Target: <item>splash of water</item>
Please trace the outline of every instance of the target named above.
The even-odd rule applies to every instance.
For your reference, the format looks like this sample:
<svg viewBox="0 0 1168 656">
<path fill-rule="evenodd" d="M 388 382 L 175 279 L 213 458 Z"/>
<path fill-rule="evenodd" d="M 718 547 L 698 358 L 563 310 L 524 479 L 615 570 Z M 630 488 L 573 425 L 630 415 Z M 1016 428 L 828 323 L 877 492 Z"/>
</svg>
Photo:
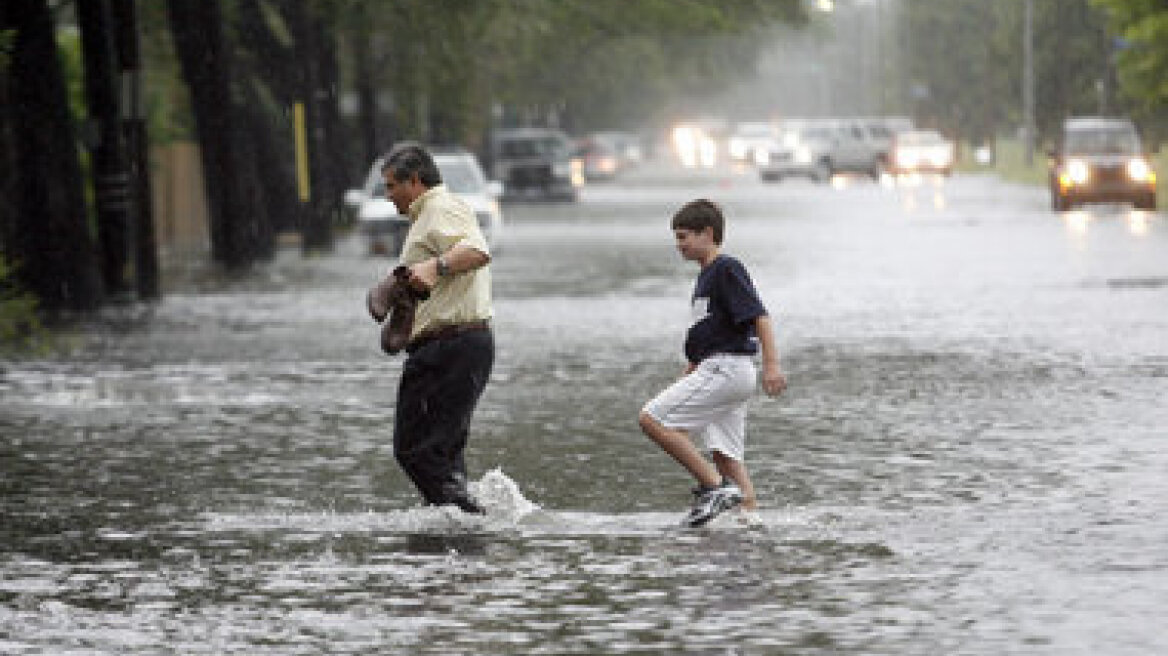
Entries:
<svg viewBox="0 0 1168 656">
<path fill-rule="evenodd" d="M 291 513 L 271 510 L 245 513 L 219 512 L 204 513 L 204 518 L 212 530 L 299 530 L 311 534 L 326 532 L 338 533 L 374 531 L 460 533 L 499 529 L 514 525 L 541 508 L 525 497 L 518 484 L 498 468 L 494 468 L 469 485 L 470 492 L 488 512 L 486 516 L 467 514 L 452 506 L 430 507 L 419 506 L 387 512 L 373 512 L 341 513 L 330 511 Z"/>
<path fill-rule="evenodd" d="M 518 484 L 498 467 L 485 473 L 480 480 L 469 484 L 470 492 L 483 506 L 490 517 L 511 521 L 517 521 L 539 509 L 538 505 L 527 499 L 523 494 Z"/>
</svg>

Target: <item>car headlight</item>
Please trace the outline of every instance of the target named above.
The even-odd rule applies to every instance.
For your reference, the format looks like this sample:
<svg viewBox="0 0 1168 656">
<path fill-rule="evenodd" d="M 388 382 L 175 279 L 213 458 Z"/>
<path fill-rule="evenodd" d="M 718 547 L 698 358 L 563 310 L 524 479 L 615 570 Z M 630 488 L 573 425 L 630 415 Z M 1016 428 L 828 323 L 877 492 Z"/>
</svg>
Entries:
<svg viewBox="0 0 1168 656">
<path fill-rule="evenodd" d="M 799 146 L 795 148 L 794 155 L 796 162 L 802 164 L 809 164 L 812 160 L 812 155 L 810 149 L 805 146 Z"/>
<path fill-rule="evenodd" d="M 731 156 L 737 159 L 745 158 L 747 151 L 747 146 L 742 140 L 736 139 L 732 139 L 729 143 L 729 149 Z"/>
<path fill-rule="evenodd" d="M 946 167 L 951 165 L 951 154 L 947 148 L 937 147 L 931 154 L 931 162 L 934 166 L 941 167 Z"/>
<path fill-rule="evenodd" d="M 1154 180 L 1154 174 L 1147 162 L 1140 158 L 1135 158 L 1128 161 L 1127 170 L 1129 176 L 1133 181 L 1140 182 L 1149 182 Z"/>
<path fill-rule="evenodd" d="M 1071 160 L 1067 166 L 1066 173 L 1070 182 L 1077 185 L 1081 185 L 1086 184 L 1090 177 L 1090 173 L 1088 165 L 1084 162 L 1079 160 Z"/>
<path fill-rule="evenodd" d="M 770 162 L 770 154 L 768 150 L 764 149 L 756 149 L 754 153 L 754 158 L 756 166 L 767 166 Z"/>
</svg>

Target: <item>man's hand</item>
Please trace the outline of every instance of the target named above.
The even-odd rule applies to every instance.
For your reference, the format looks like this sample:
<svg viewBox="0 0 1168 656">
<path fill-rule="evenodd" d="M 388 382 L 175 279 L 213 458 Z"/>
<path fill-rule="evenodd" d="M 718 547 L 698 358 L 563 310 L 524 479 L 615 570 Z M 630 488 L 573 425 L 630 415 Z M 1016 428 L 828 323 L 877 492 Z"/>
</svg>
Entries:
<svg viewBox="0 0 1168 656">
<path fill-rule="evenodd" d="M 421 262 L 415 264 L 409 267 L 411 275 L 410 279 L 410 283 L 417 291 L 430 291 L 437 282 L 438 278 L 437 258 L 430 258 Z"/>
<path fill-rule="evenodd" d="M 763 369 L 762 384 L 764 390 L 768 396 L 774 397 L 783 393 L 787 386 L 787 381 L 784 374 L 781 371 L 778 362 L 769 361 L 764 363 Z"/>
<path fill-rule="evenodd" d="M 470 246 L 460 244 L 455 246 L 441 255 L 446 265 L 447 275 L 456 275 L 475 270 L 489 263 L 491 259 L 489 255 Z M 429 291 L 438 283 L 439 275 L 436 256 L 410 266 L 411 276 L 411 284 L 420 291 Z"/>
</svg>

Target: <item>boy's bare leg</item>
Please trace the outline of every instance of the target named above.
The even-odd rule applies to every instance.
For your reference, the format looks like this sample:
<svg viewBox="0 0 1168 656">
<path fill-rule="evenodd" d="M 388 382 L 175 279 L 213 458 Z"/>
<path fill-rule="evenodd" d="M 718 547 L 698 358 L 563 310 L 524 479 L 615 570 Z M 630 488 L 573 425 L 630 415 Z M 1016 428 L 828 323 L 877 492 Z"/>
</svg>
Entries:
<svg viewBox="0 0 1168 656">
<path fill-rule="evenodd" d="M 753 511 L 757 509 L 757 500 L 754 488 L 744 463 L 728 456 L 719 451 L 713 451 L 713 459 L 718 471 L 723 476 L 735 482 L 743 493 L 743 500 L 740 507 L 744 510 Z"/>
<path fill-rule="evenodd" d="M 665 427 L 648 413 L 642 412 L 639 418 L 639 423 L 644 433 L 693 475 L 700 484 L 713 487 L 720 484 L 721 476 L 711 464 L 704 459 L 685 432 Z"/>
</svg>

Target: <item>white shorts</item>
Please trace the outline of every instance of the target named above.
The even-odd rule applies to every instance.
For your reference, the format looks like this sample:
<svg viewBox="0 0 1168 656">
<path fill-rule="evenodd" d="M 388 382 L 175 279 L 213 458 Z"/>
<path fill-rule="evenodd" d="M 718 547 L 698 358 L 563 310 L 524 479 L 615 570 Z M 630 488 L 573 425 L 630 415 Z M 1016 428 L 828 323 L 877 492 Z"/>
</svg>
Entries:
<svg viewBox="0 0 1168 656">
<path fill-rule="evenodd" d="M 675 382 L 646 404 L 643 410 L 667 428 L 681 430 L 703 440 L 708 452 L 718 451 L 735 460 L 743 461 L 747 403 L 756 390 L 757 374 L 753 356 L 721 354 L 704 359 L 694 371 Z"/>
</svg>

